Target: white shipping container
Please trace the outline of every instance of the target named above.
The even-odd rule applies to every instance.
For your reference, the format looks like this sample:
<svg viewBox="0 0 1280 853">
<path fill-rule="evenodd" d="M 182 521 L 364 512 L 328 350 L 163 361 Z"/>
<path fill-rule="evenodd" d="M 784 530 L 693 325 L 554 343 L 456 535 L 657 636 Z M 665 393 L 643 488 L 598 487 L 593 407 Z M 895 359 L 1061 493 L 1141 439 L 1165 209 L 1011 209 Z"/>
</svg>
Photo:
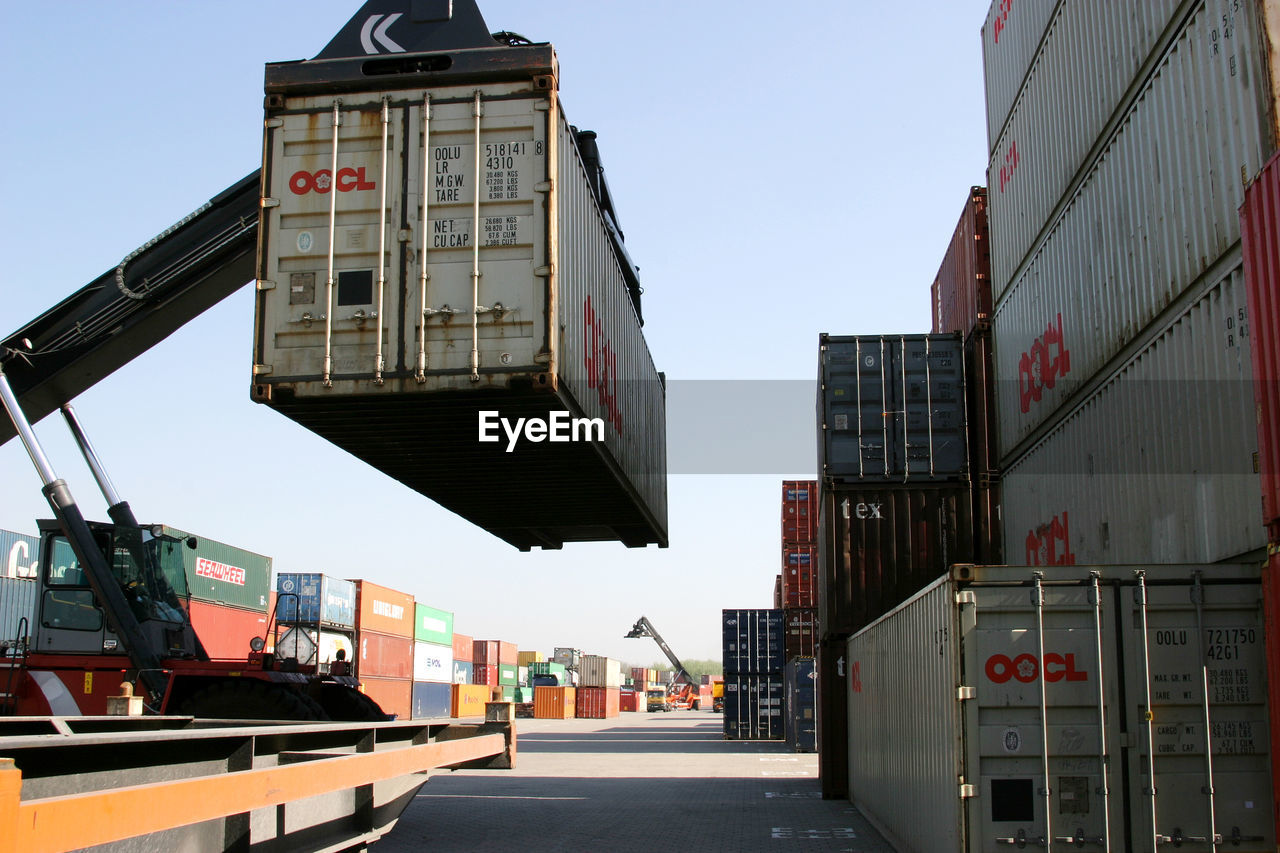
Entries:
<svg viewBox="0 0 1280 853">
<path fill-rule="evenodd" d="M 453 651 L 451 646 L 415 641 L 414 646 L 413 673 L 413 682 L 426 682 L 449 683 L 453 681 Z"/>
<path fill-rule="evenodd" d="M 1091 123 L 1062 106 L 1028 113 L 1027 139 L 1017 139 L 1018 161 L 999 192 L 999 166 L 994 166 L 989 202 L 992 273 L 997 322 L 1002 311 L 1040 315 L 1040 329 L 1058 312 L 1071 310 L 1046 289 L 1055 283 L 1083 292 L 1080 308 L 1100 338 L 1122 344 L 1141 332 L 1160 310 L 1198 278 L 1239 239 L 1238 213 L 1245 181 L 1259 170 L 1273 146 L 1266 110 L 1270 85 L 1253 9 L 1230 0 L 1206 0 L 1153 70 L 1126 114 L 1072 191 L 1067 184 L 1076 167 L 1061 165 L 1094 143 L 1085 136 Z M 1100 70 L 1083 68 L 1072 87 L 1087 89 Z"/>
<path fill-rule="evenodd" d="M 615 233 L 591 186 L 600 176 L 597 162 L 585 166 L 576 135 L 561 112 L 551 48 L 533 46 L 551 72 L 488 82 L 447 83 L 448 74 L 374 77 L 388 88 L 318 96 L 305 86 L 287 82 L 268 98 L 253 396 L 522 549 L 593 539 L 619 539 L 629 545 L 666 544 L 665 393 L 640 328 L 630 262 L 616 251 Z M 512 443 L 501 423 L 523 417 L 543 421 Z M 306 74 L 284 63 L 274 72 L 291 81 Z M 485 61 L 459 55 L 458 63 Z"/>
<path fill-rule="evenodd" d="M 1233 558 L 1267 545 L 1261 510 L 1246 291 L 1242 268 L 1238 264 L 1085 398 L 1069 409 L 1047 434 L 1024 452 L 1001 463 L 1007 558 L 1031 563 L 1208 562 Z M 1004 382 L 999 386 L 1002 430 L 1012 431 L 1018 412 L 1012 384 Z"/>
<path fill-rule="evenodd" d="M 597 655 L 582 655 L 579 666 L 579 686 L 588 687 L 620 687 L 622 682 L 620 661 Z"/>
<path fill-rule="evenodd" d="M 1055 570 L 1046 577 L 1030 567 L 959 567 L 847 641 L 850 800 L 876 822 L 901 853 L 1046 847 L 1046 837 L 1062 847 L 1156 852 L 1158 835 L 1196 851 L 1216 848 L 1192 839 L 1220 836 L 1235 850 L 1274 853 L 1266 674 L 1258 566 L 1220 564 L 1197 566 L 1105 566 Z"/>
<path fill-rule="evenodd" d="M 1127 94 L 1132 98 L 1131 86 L 1153 51 L 1164 46 L 1160 42 L 1176 11 L 1187 12 L 1185 0 L 1087 0 L 1060 4 L 1010 114 L 992 143 L 988 173 L 993 250 L 1006 252 L 1004 270 L 1012 272 L 1039 233 Z M 996 276 L 996 299 L 1009 278 Z"/>
<path fill-rule="evenodd" d="M 1036 56 L 1046 29 L 1057 14 L 1062 12 L 1062 5 L 1056 0 L 993 0 L 980 34 L 982 40 L 988 138 L 989 146 L 994 144 L 1017 97 L 1030 66 Z"/>
</svg>

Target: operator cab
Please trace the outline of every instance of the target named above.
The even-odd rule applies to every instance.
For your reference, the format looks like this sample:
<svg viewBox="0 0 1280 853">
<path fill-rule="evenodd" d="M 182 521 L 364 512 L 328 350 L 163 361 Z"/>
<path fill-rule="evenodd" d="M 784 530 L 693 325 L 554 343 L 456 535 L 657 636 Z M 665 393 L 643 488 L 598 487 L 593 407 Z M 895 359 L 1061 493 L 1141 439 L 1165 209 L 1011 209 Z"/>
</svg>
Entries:
<svg viewBox="0 0 1280 853">
<path fill-rule="evenodd" d="M 195 548 L 195 539 L 183 540 L 156 534 L 148 527 L 129 527 L 89 521 L 89 527 L 133 613 L 153 647 L 169 657 L 197 657 L 197 643 L 184 609 L 187 592 L 183 550 Z M 110 621 L 90 584 L 88 574 L 55 520 L 39 521 L 42 544 L 40 577 L 41 585 L 34 651 L 52 653 L 101 654 L 124 654 L 126 650 L 110 626 Z"/>
</svg>

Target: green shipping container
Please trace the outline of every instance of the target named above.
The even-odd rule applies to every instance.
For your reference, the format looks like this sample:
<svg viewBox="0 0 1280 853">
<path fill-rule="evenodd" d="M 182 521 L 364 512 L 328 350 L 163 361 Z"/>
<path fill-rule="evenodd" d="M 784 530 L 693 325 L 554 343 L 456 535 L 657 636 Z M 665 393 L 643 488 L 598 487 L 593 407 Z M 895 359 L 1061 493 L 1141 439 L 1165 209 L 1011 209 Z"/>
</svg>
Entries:
<svg viewBox="0 0 1280 853">
<path fill-rule="evenodd" d="M 514 702 L 521 704 L 532 704 L 534 701 L 534 688 L 526 686 L 516 686 L 514 694 Z"/>
<path fill-rule="evenodd" d="M 514 665 L 500 664 L 498 668 L 498 679 L 499 685 L 514 687 L 518 685 L 518 667 Z"/>
<path fill-rule="evenodd" d="M 503 701 L 508 702 L 515 702 L 515 693 L 517 688 L 513 686 L 505 686 L 502 688 L 503 694 Z"/>
<path fill-rule="evenodd" d="M 272 565 L 271 558 L 200 536 L 162 525 L 161 536 L 155 541 L 161 566 L 175 590 L 181 594 L 184 590 L 195 600 L 247 609 L 265 613 L 268 609 L 268 596 L 271 585 Z M 195 538 L 195 548 L 189 547 L 191 538 Z"/>
<path fill-rule="evenodd" d="M 415 604 L 415 641 L 446 645 L 452 645 L 453 635 L 454 614 L 449 612 L 430 607 L 420 603 Z"/>
<path fill-rule="evenodd" d="M 557 677 L 559 684 L 563 685 L 567 683 L 566 670 L 563 664 L 552 662 L 533 662 L 528 665 L 528 670 L 527 677 L 529 686 L 532 686 L 532 679 L 536 676 L 541 676 L 552 675 Z"/>
</svg>

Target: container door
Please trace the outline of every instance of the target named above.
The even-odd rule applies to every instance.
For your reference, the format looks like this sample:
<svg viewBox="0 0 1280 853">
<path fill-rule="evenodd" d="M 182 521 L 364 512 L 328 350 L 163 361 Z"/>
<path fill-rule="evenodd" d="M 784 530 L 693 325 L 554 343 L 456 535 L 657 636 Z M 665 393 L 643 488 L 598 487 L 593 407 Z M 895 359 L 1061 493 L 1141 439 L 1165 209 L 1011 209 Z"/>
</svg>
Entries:
<svg viewBox="0 0 1280 853">
<path fill-rule="evenodd" d="M 1272 816 L 1264 636 L 1257 584 L 1214 582 L 1211 567 L 1204 575 L 1187 573 L 1177 585 L 1148 580 L 1125 589 L 1122 604 L 1127 716 L 1136 744 L 1128 756 L 1129 799 L 1134 820 L 1129 850 L 1172 849 L 1213 851 L 1212 836 L 1220 836 L 1223 850 L 1276 851 Z"/>
<path fill-rule="evenodd" d="M 974 587 L 960 595 L 972 595 L 961 607 L 964 685 L 975 688 L 975 696 L 964 701 L 966 766 L 969 827 L 976 851 L 1072 844 L 1087 849 L 1105 850 L 1104 839 L 1111 838 L 1110 850 L 1125 850 L 1118 802 L 1123 786 L 1116 760 L 1120 728 L 1106 713 L 1118 706 L 1113 606 L 1095 607 L 1096 596 L 1090 583 L 1040 583 L 1028 572 L 1022 585 Z"/>
</svg>

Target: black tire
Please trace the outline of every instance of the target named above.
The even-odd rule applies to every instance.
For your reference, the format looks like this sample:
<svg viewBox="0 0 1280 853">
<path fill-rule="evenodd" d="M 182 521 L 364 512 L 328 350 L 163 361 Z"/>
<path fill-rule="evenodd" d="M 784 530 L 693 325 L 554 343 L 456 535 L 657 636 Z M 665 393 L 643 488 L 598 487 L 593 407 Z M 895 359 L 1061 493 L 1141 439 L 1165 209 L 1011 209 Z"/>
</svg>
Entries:
<svg viewBox="0 0 1280 853">
<path fill-rule="evenodd" d="M 334 683 L 325 683 L 321 685 L 320 702 L 329 719 L 336 721 L 359 722 L 383 722 L 388 720 L 388 716 L 375 701 L 352 687 Z"/>
<path fill-rule="evenodd" d="M 700 710 L 700 701 L 694 701 L 691 705 L 691 710 L 696 711 Z"/>
<path fill-rule="evenodd" d="M 242 678 L 233 680 L 217 681 L 199 689 L 179 704 L 178 712 L 200 718 L 227 719 L 321 721 L 331 719 L 320 704 L 308 696 L 271 682 L 257 679 Z"/>
</svg>

